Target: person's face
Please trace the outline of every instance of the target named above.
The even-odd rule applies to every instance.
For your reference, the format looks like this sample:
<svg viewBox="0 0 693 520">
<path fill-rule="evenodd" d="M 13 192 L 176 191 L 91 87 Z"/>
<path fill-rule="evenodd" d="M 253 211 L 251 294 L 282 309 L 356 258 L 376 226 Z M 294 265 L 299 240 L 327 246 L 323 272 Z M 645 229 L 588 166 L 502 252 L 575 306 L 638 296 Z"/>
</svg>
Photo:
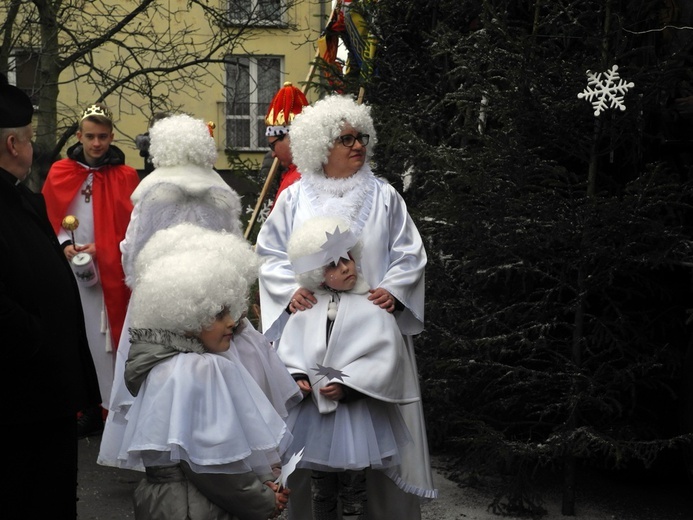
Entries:
<svg viewBox="0 0 693 520">
<path fill-rule="evenodd" d="M 334 178 L 346 178 L 352 176 L 364 165 L 366 157 L 366 146 L 355 140 L 353 146 L 349 147 L 344 145 L 338 138 L 334 144 L 329 154 L 328 159 L 323 168 L 327 177 Z M 339 137 L 349 135 L 356 137 L 359 133 L 351 126 L 346 124 Z"/>
<path fill-rule="evenodd" d="M 209 325 L 201 330 L 197 336 L 207 351 L 214 353 L 220 353 L 228 350 L 236 328 L 236 324 L 228 310 L 225 309 L 215 317 L 215 320 Z"/>
<path fill-rule="evenodd" d="M 11 172 L 20 180 L 24 180 L 30 172 L 33 159 L 33 129 L 31 125 L 28 125 L 18 131 L 14 138 L 13 143 L 14 149 L 17 153 L 16 160 L 17 158 L 15 171 Z"/>
<path fill-rule="evenodd" d="M 331 264 L 324 269 L 324 281 L 325 285 L 334 290 L 341 291 L 348 291 L 354 288 L 357 280 L 356 266 L 354 261 L 351 257 L 348 259 L 340 258 L 338 265 Z"/>
<path fill-rule="evenodd" d="M 272 152 L 272 157 L 277 158 L 282 166 L 285 168 L 291 165 L 293 161 L 290 145 L 290 138 L 288 134 L 284 134 L 280 136 L 270 136 L 268 139 L 268 143 Z"/>
<path fill-rule="evenodd" d="M 83 146 L 85 158 L 89 165 L 93 165 L 107 152 L 114 137 L 112 130 L 109 126 L 85 119 L 82 123 L 82 128 L 77 134 L 78 139 Z"/>
</svg>

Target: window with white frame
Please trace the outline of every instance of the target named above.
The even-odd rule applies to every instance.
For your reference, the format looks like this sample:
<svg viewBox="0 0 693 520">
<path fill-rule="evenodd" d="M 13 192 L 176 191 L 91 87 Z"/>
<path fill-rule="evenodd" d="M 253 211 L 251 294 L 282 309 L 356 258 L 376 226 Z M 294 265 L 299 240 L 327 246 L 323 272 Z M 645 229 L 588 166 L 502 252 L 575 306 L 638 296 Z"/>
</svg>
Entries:
<svg viewBox="0 0 693 520">
<path fill-rule="evenodd" d="M 226 145 L 230 149 L 256 151 L 267 147 L 265 132 L 266 125 L 264 119 L 272 99 L 281 86 L 281 73 L 282 57 L 234 56 L 227 56 L 226 63 Z"/>
<path fill-rule="evenodd" d="M 228 0 L 228 7 L 230 24 L 271 25 L 285 25 L 285 19 L 286 5 L 285 0 Z"/>
</svg>

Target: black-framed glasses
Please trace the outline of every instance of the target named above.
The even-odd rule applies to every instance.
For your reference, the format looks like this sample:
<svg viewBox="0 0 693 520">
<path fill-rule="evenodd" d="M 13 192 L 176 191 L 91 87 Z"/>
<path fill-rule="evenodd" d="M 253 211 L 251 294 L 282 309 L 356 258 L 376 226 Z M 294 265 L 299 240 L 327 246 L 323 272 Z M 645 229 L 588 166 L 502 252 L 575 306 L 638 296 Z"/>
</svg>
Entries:
<svg viewBox="0 0 693 520">
<path fill-rule="evenodd" d="M 364 146 L 368 145 L 370 136 L 368 134 L 364 134 L 358 133 L 356 136 L 349 134 L 337 137 L 338 139 L 344 146 L 349 148 L 353 147 L 356 141 L 357 141 Z"/>
<path fill-rule="evenodd" d="M 278 136 L 277 135 L 275 140 L 269 143 L 269 147 L 272 152 L 276 151 L 275 150 L 275 147 L 277 143 L 283 141 L 284 139 L 288 134 L 285 133 Z"/>
</svg>

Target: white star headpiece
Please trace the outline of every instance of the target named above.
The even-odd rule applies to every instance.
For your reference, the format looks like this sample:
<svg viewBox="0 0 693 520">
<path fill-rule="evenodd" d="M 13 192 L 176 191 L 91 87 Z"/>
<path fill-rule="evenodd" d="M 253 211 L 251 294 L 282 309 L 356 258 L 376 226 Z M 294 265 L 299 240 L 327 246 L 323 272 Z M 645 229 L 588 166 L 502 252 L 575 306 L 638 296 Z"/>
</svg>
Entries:
<svg viewBox="0 0 693 520">
<path fill-rule="evenodd" d="M 295 274 L 301 274 L 330 264 L 331 263 L 337 264 L 341 258 L 348 259 L 350 250 L 357 244 L 358 240 L 356 236 L 349 230 L 342 232 L 337 225 L 333 233 L 325 232 L 326 240 L 320 247 L 320 251 L 293 260 L 292 264 Z"/>
</svg>

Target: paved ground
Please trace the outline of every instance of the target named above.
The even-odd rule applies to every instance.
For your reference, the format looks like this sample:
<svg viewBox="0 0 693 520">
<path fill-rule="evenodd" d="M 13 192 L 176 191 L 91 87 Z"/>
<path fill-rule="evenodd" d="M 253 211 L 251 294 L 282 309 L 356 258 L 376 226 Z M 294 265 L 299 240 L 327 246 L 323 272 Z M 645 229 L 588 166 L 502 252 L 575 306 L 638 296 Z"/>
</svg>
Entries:
<svg viewBox="0 0 693 520">
<path fill-rule="evenodd" d="M 133 491 L 143 474 L 138 472 L 100 466 L 96 463 L 101 437 L 96 436 L 79 440 L 79 455 L 78 512 L 79 520 L 113 520 L 134 519 L 131 500 Z M 467 517 L 464 508 L 470 506 L 469 496 L 464 497 L 464 492 L 454 483 L 444 478 L 439 471 L 434 469 L 434 480 L 440 494 L 439 499 L 424 506 L 423 520 L 455 520 Z"/>
<path fill-rule="evenodd" d="M 574 520 L 693 520 L 693 493 L 682 471 L 680 479 L 664 475 L 659 478 L 639 479 L 615 478 L 592 473 L 581 476 Z M 134 519 L 131 499 L 133 490 L 142 477 L 142 473 L 100 466 L 96 462 L 101 437 L 97 436 L 79 441 L 80 472 L 78 494 L 79 498 L 78 509 L 79 520 L 115 520 Z M 439 492 L 439 498 L 424 505 L 422 509 L 422 520 L 515 520 L 515 517 L 502 517 L 494 515 L 488 507 L 493 498 L 493 489 L 483 486 L 478 489 L 462 488 L 445 477 L 446 471 L 443 457 L 432 456 L 434 483 Z M 541 520 L 565 520 L 571 518 L 561 515 L 560 479 L 554 485 L 549 484 L 544 495 L 547 513 Z M 376 520 L 398 520 L 394 519 L 371 519 Z"/>
<path fill-rule="evenodd" d="M 142 473 L 138 472 L 101 466 L 96 463 L 101 437 L 100 435 L 79 440 L 78 508 L 78 519 L 83 520 L 111 520 L 134 519 L 131 497 L 134 489 L 142 477 Z"/>
</svg>

